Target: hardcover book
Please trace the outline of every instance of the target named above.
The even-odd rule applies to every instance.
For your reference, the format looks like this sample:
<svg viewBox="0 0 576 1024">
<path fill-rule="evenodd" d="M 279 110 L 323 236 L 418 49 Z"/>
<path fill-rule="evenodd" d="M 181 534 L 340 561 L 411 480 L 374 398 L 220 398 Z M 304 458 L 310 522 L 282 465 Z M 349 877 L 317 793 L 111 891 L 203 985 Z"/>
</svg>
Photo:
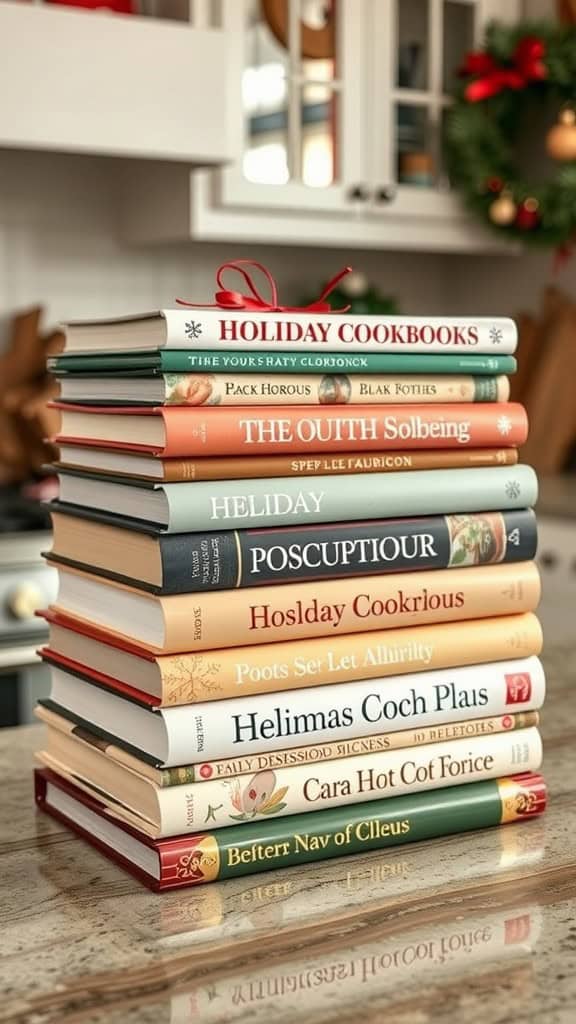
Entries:
<svg viewBox="0 0 576 1024">
<path fill-rule="evenodd" d="M 359 453 L 340 453 L 336 455 L 311 454 L 300 457 L 285 455 L 270 456 L 204 457 L 197 459 L 164 459 L 153 453 L 148 454 L 70 444 L 59 444 L 60 460 L 53 464 L 56 470 L 74 469 L 96 474 L 107 474 L 170 482 L 185 481 L 228 480 L 258 478 L 400 472 L 422 470 L 515 465 L 518 461 L 518 450 L 512 447 L 456 450 L 442 449 L 423 451 L 398 451 Z"/>
<path fill-rule="evenodd" d="M 256 405 L 239 408 L 197 409 L 167 407 L 88 406 L 52 403 L 60 412 L 61 424 L 56 443 L 71 442 L 158 452 L 167 457 L 238 455 L 266 455 L 283 453 L 358 451 L 401 449 L 521 446 L 527 438 L 527 418 L 524 408 L 517 403 L 451 404 L 426 405 L 412 404 L 393 406 L 368 405 L 357 408 L 319 408 L 314 410 L 300 405 L 290 406 L 278 412 L 266 411 Z"/>
<path fill-rule="evenodd" d="M 88 520 L 57 511 L 52 512 L 53 542 L 50 560 L 80 568 L 159 594 L 176 594 L 294 582 L 308 580 L 477 565 L 531 560 L 538 544 L 534 511 L 526 509 L 504 513 L 496 512 L 330 524 L 309 527 L 161 535 L 145 533 Z"/>
<path fill-rule="evenodd" d="M 123 744 L 158 767 L 174 767 L 197 762 L 296 747 L 310 742 L 331 742 L 371 735 L 377 730 L 396 731 L 462 721 L 469 718 L 539 710 L 544 700 L 545 682 L 541 664 L 536 657 L 458 668 L 331 685 L 244 698 L 240 701 L 215 702 L 164 708 L 138 701 L 135 694 L 115 692 L 76 671 L 53 667 L 51 694 L 45 706 L 85 727 L 97 727 L 105 737 Z"/>
<path fill-rule="evenodd" d="M 271 378 L 265 374 L 177 374 L 127 377 L 108 374 L 103 376 L 65 375 L 60 382 L 60 398 L 62 402 L 131 405 L 203 406 L 216 407 L 226 406 L 353 405 L 422 403 L 503 402 L 508 401 L 510 389 L 507 377 L 460 375 L 401 375 L 393 376 L 371 375 L 278 375 Z"/>
<path fill-rule="evenodd" d="M 156 891 L 193 885 L 361 852 L 533 818 L 543 812 L 546 805 L 546 787 L 541 775 L 529 774 L 418 793 L 270 821 L 246 823 L 215 832 L 155 841 L 114 818 L 102 803 L 46 769 L 35 772 L 36 801 L 40 808 L 71 828 Z"/>
<path fill-rule="evenodd" d="M 76 473 L 70 470 L 59 473 L 59 501 L 52 503 L 52 509 L 98 519 L 111 515 L 110 522 L 120 526 L 119 517 L 129 520 L 125 525 L 137 530 L 143 523 L 156 524 L 159 530 L 178 533 L 340 522 L 421 515 L 474 513 L 480 510 L 507 510 L 533 507 L 537 498 L 537 477 L 529 466 L 517 465 L 467 469 L 425 470 L 408 473 L 377 474 L 362 476 L 321 476 L 303 480 L 297 477 L 252 480 L 249 485 L 228 480 L 161 484 L 119 480 Z"/>
<path fill-rule="evenodd" d="M 334 760 L 312 766 L 300 765 L 256 772 L 252 776 L 210 781 L 161 789 L 125 769 L 112 785 L 100 761 L 94 756 L 82 775 L 44 750 L 36 756 L 42 764 L 103 803 L 113 816 L 154 839 L 231 827 L 235 824 L 316 811 L 388 797 L 493 779 L 519 772 L 534 772 L 541 766 L 542 746 L 538 730 L 533 729 L 421 745 L 410 750 L 387 751 Z"/>
<path fill-rule="evenodd" d="M 140 700 L 163 706 L 167 706 L 225 699 L 422 671 L 539 655 L 542 647 L 542 631 L 536 616 L 531 613 L 510 615 L 467 621 L 321 637 L 177 655 L 159 655 L 83 620 L 50 611 L 41 613 L 49 622 L 49 646 L 42 649 L 41 654 L 47 661 L 89 676 L 103 685 L 122 692 L 125 686 Z"/>
<path fill-rule="evenodd" d="M 498 733 L 529 729 L 539 725 L 539 713 L 534 711 L 471 719 L 438 726 L 387 732 L 346 740 L 313 744 L 212 761 L 205 761 L 164 769 L 158 768 L 139 758 L 128 749 L 107 739 L 100 731 L 83 727 L 39 704 L 34 713 L 47 726 L 44 756 L 62 767 L 62 772 L 88 778 L 92 765 L 96 765 L 103 790 L 121 795 L 125 785 L 140 787 L 144 783 L 162 789 L 185 784 L 250 776 L 263 771 L 308 764 L 313 765 L 328 761 L 466 738 L 489 737 Z M 126 796 L 124 802 L 131 803 Z"/>
<path fill-rule="evenodd" d="M 464 620 L 533 611 L 540 599 L 540 582 L 537 567 L 529 561 L 510 564 L 489 565 L 452 570 L 354 577 L 341 580 L 336 589 L 332 580 L 250 588 L 245 596 L 241 590 L 160 597 L 68 567 L 58 566 L 59 587 L 55 610 L 87 621 L 132 640 L 158 653 L 181 653 L 342 633 L 353 633 L 427 623 Z"/>
<path fill-rule="evenodd" d="M 212 372 L 241 374 L 246 373 L 340 373 L 511 375 L 517 371 L 517 360 L 511 355 L 404 354 L 392 353 L 388 354 L 352 352 L 301 351 L 285 352 L 224 350 L 200 351 L 163 349 L 145 354 L 131 352 L 96 355 L 61 355 L 49 358 L 47 367 L 58 377 L 71 373 L 125 373 L 146 375 L 151 372 L 174 373 Z"/>
<path fill-rule="evenodd" d="M 517 329 L 513 320 L 505 318 L 410 317 L 299 312 L 248 312 L 199 307 L 192 309 L 166 309 L 138 315 L 113 319 L 70 321 L 65 326 L 65 351 L 69 353 L 146 351 L 167 348 L 205 350 L 243 350 L 297 351 L 305 349 L 340 352 L 461 353 L 502 355 L 514 353 L 517 345 Z"/>
</svg>

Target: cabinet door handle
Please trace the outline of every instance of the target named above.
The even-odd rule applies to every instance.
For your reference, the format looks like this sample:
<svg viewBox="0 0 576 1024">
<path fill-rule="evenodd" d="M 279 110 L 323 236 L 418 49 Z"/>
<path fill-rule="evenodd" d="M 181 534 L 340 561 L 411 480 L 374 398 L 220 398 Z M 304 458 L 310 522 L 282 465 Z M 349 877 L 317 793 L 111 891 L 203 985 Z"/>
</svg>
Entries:
<svg viewBox="0 0 576 1024">
<path fill-rule="evenodd" d="M 375 194 L 376 201 L 382 203 L 388 203 L 393 201 L 396 196 L 396 188 L 392 185 L 388 185 L 386 186 L 380 186 L 376 189 Z"/>
<path fill-rule="evenodd" d="M 367 187 L 361 184 L 353 185 L 349 190 L 348 195 L 349 200 L 366 202 L 370 197 L 370 193 Z"/>
</svg>

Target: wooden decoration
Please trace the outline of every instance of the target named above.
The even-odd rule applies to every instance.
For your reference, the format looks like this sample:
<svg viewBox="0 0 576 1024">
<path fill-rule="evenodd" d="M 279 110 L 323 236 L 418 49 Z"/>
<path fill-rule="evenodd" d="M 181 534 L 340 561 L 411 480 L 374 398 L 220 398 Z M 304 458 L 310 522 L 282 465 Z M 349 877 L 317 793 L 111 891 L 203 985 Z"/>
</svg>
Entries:
<svg viewBox="0 0 576 1024">
<path fill-rule="evenodd" d="M 545 291 L 542 317 L 539 324 L 538 341 L 539 357 L 523 397 L 530 423 L 530 430 L 527 442 L 522 449 L 522 461 L 529 463 L 541 474 L 555 474 L 563 471 L 576 436 L 576 404 L 574 400 L 574 380 L 576 376 L 576 304 L 567 296 L 555 288 L 549 288 Z"/>
<path fill-rule="evenodd" d="M 335 34 L 333 4 L 326 4 L 327 14 L 326 23 L 318 28 L 309 25 L 302 19 L 300 23 L 301 56 L 308 59 L 333 59 L 335 55 Z M 261 0 L 261 7 L 263 15 L 273 34 L 281 45 L 288 49 L 288 37 L 289 33 L 288 22 L 288 0 Z"/>
<path fill-rule="evenodd" d="M 46 406 L 47 401 L 57 396 L 57 385 L 47 372 L 46 363 L 47 357 L 63 349 L 64 336 L 59 330 L 40 334 L 41 308 L 37 307 L 13 318 L 11 337 L 5 351 L 0 356 L 0 485 L 27 481 L 54 457 L 53 447 L 44 439 L 57 432 L 58 414 Z"/>
<path fill-rule="evenodd" d="M 558 20 L 563 23 L 568 24 L 576 24 L 576 0 L 557 0 L 556 4 Z"/>
</svg>

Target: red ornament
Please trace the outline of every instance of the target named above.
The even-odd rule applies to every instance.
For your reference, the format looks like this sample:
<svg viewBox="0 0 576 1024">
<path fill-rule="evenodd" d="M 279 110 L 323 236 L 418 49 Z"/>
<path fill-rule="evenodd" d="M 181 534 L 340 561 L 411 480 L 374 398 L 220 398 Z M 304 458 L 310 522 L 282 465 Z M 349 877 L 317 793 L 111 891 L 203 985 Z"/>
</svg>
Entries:
<svg viewBox="0 0 576 1024">
<path fill-rule="evenodd" d="M 493 193 L 498 194 L 502 191 L 504 184 L 502 180 L 498 177 L 492 177 L 487 180 L 486 185 L 487 191 Z"/>
<path fill-rule="evenodd" d="M 518 228 L 529 231 L 534 229 L 540 224 L 540 217 L 538 209 L 539 204 L 537 200 L 529 198 L 522 203 L 518 208 L 515 223 Z"/>
<path fill-rule="evenodd" d="M 47 3 L 51 4 L 83 8 L 88 9 L 106 9 L 118 13 L 133 15 L 137 13 L 135 3 L 131 0 L 46 0 Z"/>
</svg>

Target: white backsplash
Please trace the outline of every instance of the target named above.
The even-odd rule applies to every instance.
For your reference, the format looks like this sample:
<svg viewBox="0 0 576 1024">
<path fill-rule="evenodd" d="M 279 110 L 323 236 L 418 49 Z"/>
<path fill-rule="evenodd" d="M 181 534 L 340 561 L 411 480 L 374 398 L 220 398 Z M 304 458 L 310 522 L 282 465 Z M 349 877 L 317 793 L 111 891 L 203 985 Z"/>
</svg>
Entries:
<svg viewBox="0 0 576 1024">
<path fill-rule="evenodd" d="M 309 248 L 245 246 L 204 243 L 141 247 L 124 245 L 117 235 L 117 163 L 88 157 L 5 151 L 0 154 L 0 312 L 4 325 L 9 314 L 41 301 L 46 307 L 48 324 L 69 317 L 128 313 L 172 304 L 176 295 L 210 302 L 214 291 L 214 271 L 222 260 L 247 255 L 265 262 L 276 276 L 286 302 L 298 301 L 304 293 L 314 293 L 319 284 L 351 258 L 356 268 L 361 269 L 386 292 L 397 297 L 404 311 L 435 314 L 445 310 L 450 291 L 445 261 L 436 255 L 364 253 Z"/>
<path fill-rule="evenodd" d="M 214 271 L 223 260 L 243 255 L 262 260 L 276 276 L 285 302 L 296 302 L 305 294 L 314 294 L 320 283 L 350 260 L 386 293 L 396 296 L 403 312 L 417 314 L 510 314 L 537 306 L 542 287 L 549 279 L 575 293 L 576 257 L 557 276 L 553 273 L 551 252 L 534 252 L 519 256 L 454 256 L 434 254 L 367 252 L 273 246 L 262 247 L 201 243 L 138 247 L 124 244 L 119 236 L 117 185 L 121 165 L 116 161 L 87 157 L 5 150 L 0 153 L 0 344 L 11 313 L 40 302 L 46 307 L 46 325 L 71 317 L 113 315 L 172 305 L 176 296 L 209 302 L 214 292 Z"/>
</svg>

